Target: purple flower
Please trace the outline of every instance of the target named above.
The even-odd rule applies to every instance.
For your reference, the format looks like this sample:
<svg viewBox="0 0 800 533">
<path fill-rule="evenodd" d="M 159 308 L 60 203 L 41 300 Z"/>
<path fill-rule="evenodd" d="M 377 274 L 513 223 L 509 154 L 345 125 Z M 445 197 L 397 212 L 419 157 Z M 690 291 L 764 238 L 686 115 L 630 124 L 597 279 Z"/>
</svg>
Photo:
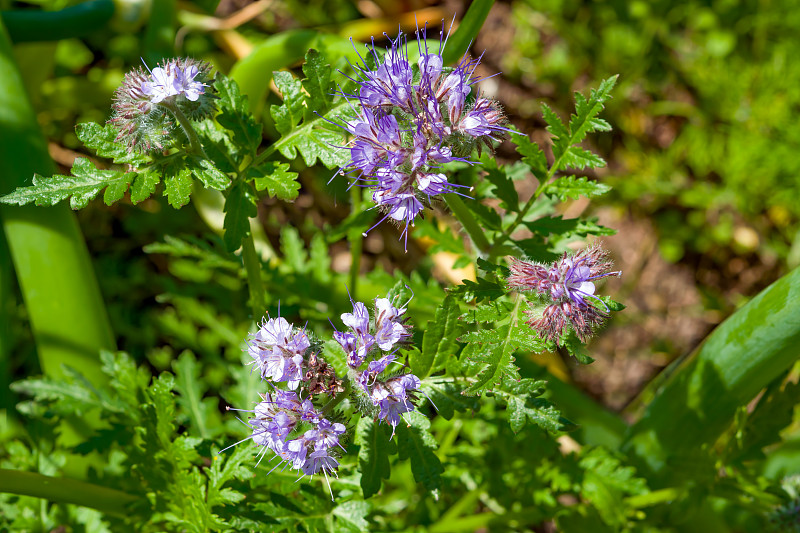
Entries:
<svg viewBox="0 0 800 533">
<path fill-rule="evenodd" d="M 473 74 L 480 60 L 463 59 L 452 69 L 445 69 L 442 57 L 445 44 L 439 44 L 437 50 L 429 50 L 426 37 L 427 27 L 417 31 L 419 55 L 417 76 L 408 59 L 407 39 L 402 33 L 392 41 L 381 59 L 373 44 L 369 53 L 374 60 L 374 68 L 365 63 L 356 67 L 358 92 L 344 95 L 358 103 L 356 119 L 344 121 L 343 127 L 353 138 L 349 145 L 350 159 L 342 168 L 342 174 L 350 174 L 358 185 L 372 187 L 374 204 L 386 215 L 380 220 L 392 219 L 403 226 L 402 237 L 407 241 L 408 227 L 438 195 L 455 192 L 461 185 L 452 183 L 440 169 L 442 165 L 455 161 L 475 163 L 464 158 L 477 148 L 509 130 L 504 126 L 505 120 L 497 104 L 479 96 L 473 103 L 468 98 L 479 78 Z"/>
<path fill-rule="evenodd" d="M 118 132 L 116 141 L 125 143 L 130 151 L 137 150 L 142 151 L 161 150 L 168 146 L 178 123 L 172 113 L 163 104 L 171 102 L 193 121 L 214 112 L 213 99 L 200 97 L 205 93 L 205 84 L 200 80 L 207 80 L 211 69 L 209 64 L 185 58 L 174 58 L 165 61 L 151 71 L 136 68 L 127 73 L 122 84 L 115 92 L 113 107 L 114 117 L 108 122 L 114 125 Z"/>
<path fill-rule="evenodd" d="M 265 320 L 248 345 L 248 353 L 253 359 L 253 363 L 259 368 L 263 379 L 269 379 L 275 382 L 287 382 L 289 389 L 296 389 L 304 377 L 303 369 L 305 352 L 310 346 L 310 342 L 304 331 L 293 332 L 294 327 L 283 318 Z"/>
<path fill-rule="evenodd" d="M 152 103 L 159 103 L 165 99 L 178 94 L 178 92 L 175 87 L 175 77 L 174 72 L 169 72 L 173 69 L 157 67 L 151 71 L 151 79 L 142 84 L 142 92 L 150 97 Z"/>
<path fill-rule="evenodd" d="M 314 443 L 315 449 L 328 448 L 339 446 L 339 436 L 344 433 L 346 429 L 344 425 L 339 423 L 332 423 L 326 419 L 321 419 L 318 424 L 316 429 L 306 431 L 305 438 Z"/>
<path fill-rule="evenodd" d="M 374 404 L 380 407 L 378 418 L 385 421 L 393 427 L 393 433 L 400 420 L 402 413 L 414 411 L 414 404 L 410 401 L 416 399 L 407 391 L 419 389 L 420 384 L 420 380 L 412 374 L 403 374 L 389 379 L 382 383 L 376 383 L 371 392 L 371 398 Z"/>
<path fill-rule="evenodd" d="M 550 266 L 514 259 L 509 266 L 511 272 L 507 279 L 510 288 L 521 291 L 533 291 L 552 300 L 552 304 L 547 306 L 541 315 L 529 310 L 531 318 L 528 322 L 541 336 L 557 342 L 567 327 L 571 326 L 580 340 L 586 342 L 595 328 L 601 324 L 608 315 L 609 309 L 605 303 L 595 295 L 596 287 L 596 280 L 611 276 L 620 276 L 621 272 L 611 270 L 613 264 L 608 259 L 608 254 L 597 244 L 570 255 L 566 253 Z"/>
</svg>

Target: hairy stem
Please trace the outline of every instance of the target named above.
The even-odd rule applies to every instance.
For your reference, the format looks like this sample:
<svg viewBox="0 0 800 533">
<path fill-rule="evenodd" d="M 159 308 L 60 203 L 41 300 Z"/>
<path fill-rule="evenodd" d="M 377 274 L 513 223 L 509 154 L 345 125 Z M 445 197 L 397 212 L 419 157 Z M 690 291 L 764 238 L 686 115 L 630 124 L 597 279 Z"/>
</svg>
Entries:
<svg viewBox="0 0 800 533">
<path fill-rule="evenodd" d="M 484 231 L 480 226 L 472 213 L 457 194 L 445 194 L 443 197 L 447 205 L 462 225 L 479 251 L 483 254 L 487 253 L 491 247 Z"/>
<path fill-rule="evenodd" d="M 253 316 L 253 320 L 257 322 L 264 314 L 266 310 L 265 296 L 265 291 L 261 275 L 261 263 L 256 251 L 252 231 L 242 240 L 242 256 L 245 269 Z"/>
<path fill-rule="evenodd" d="M 349 232 L 348 239 L 350 243 L 351 264 L 349 274 L 350 291 L 354 296 L 357 292 L 357 285 L 360 271 L 363 239 L 363 234 L 359 232 Z M 362 188 L 354 185 L 351 188 L 351 213 L 356 214 L 362 209 Z"/>
<path fill-rule="evenodd" d="M 178 121 L 189 140 L 192 152 L 207 159 L 207 157 L 197 134 L 192 126 L 190 121 L 175 103 L 176 102 L 161 102 L 160 104 L 171 112 Z"/>
<path fill-rule="evenodd" d="M 127 506 L 140 498 L 114 489 L 72 479 L 47 476 L 38 473 L 21 471 L 9 469 L 0 469 L 0 492 L 31 496 L 55 502 L 68 503 L 95 509 L 110 515 L 123 517 L 128 516 Z"/>
</svg>

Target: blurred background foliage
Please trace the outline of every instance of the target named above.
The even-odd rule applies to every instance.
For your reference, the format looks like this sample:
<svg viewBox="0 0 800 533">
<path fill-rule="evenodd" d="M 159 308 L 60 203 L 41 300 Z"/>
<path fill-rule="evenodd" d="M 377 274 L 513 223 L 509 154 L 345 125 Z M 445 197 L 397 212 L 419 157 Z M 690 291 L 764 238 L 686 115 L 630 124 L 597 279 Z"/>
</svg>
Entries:
<svg viewBox="0 0 800 533">
<path fill-rule="evenodd" d="M 618 87 L 604 114 L 615 131 L 599 139 L 596 148 L 610 164 L 597 175 L 615 189 L 592 207 L 594 216 L 620 233 L 606 240 L 625 275 L 608 290 L 629 307 L 590 347 L 597 362 L 587 368 L 573 369 L 568 361 L 539 361 L 566 380 L 573 380 L 612 409 L 621 410 L 670 361 L 693 350 L 707 333 L 738 306 L 800 262 L 800 77 L 800 12 L 790 0 L 590 1 L 562 0 L 496 2 L 471 52 L 485 55 L 480 75 L 502 74 L 483 83 L 482 89 L 502 102 L 512 123 L 538 141 L 545 140 L 540 104 L 544 101 L 564 115 L 572 106 L 572 93 L 620 73 Z M 364 0 L 199 0 L 194 2 L 159 0 L 152 2 L 124 2 L 112 22 L 80 37 L 60 40 L 18 39 L 14 51 L 53 158 L 63 173 L 81 151 L 73 124 L 108 119 L 112 94 L 129 68 L 175 55 L 192 55 L 227 73 L 281 32 L 314 29 L 332 36 L 329 50 L 343 50 L 348 36 L 358 40 L 414 27 L 414 17 L 437 21 L 467 10 L 464 2 Z M 223 250 L 219 197 L 196 190 L 192 206 L 176 211 L 158 197 L 134 206 L 124 201 L 108 209 L 98 200 L 77 214 L 90 250 L 119 347 L 157 371 L 168 369 L 185 349 L 196 355 L 209 391 L 245 388 L 246 376 L 230 376 L 230 365 L 242 360 L 242 342 L 250 326 L 243 267 Z M 296 161 L 303 189 L 294 205 L 271 201 L 261 204 L 257 246 L 266 264 L 269 308 L 319 331 L 329 328 L 327 317 L 346 311 L 350 256 L 340 233 L 318 231 L 339 225 L 349 217 L 346 183 Z M 381 226 L 365 239 L 359 296 L 366 299 L 386 291 L 402 272 L 416 294 L 410 312 L 418 326 L 426 323 L 446 284 L 470 275 L 454 269 L 445 252 L 464 244 L 430 237 L 443 229 L 421 223 L 405 255 L 393 227 Z M 19 400 L 5 385 L 18 378 L 40 372 L 23 303 L 10 308 L 11 359 L 3 364 L 2 406 L 11 413 Z M 530 505 L 557 505 L 539 485 L 580 484 L 577 466 L 557 481 L 529 478 Z M 59 9 L 80 3 L 67 0 L 0 1 L 0 10 Z M 275 136 L 267 106 L 280 101 L 272 85 L 263 100 L 250 103 L 261 114 L 266 137 Z M 769 462 L 768 474 L 775 478 L 794 468 L 791 444 Z M 387 498 L 382 507 L 386 526 L 409 522 L 391 512 L 410 503 Z M 287 45 L 280 49 L 296 59 L 273 68 L 298 68 L 307 40 Z M 554 441 L 535 439 L 544 464 L 559 452 Z M 441 518 L 433 506 L 420 505 L 415 512 L 423 522 Z M 468 423 L 475 440 L 492 430 L 480 418 Z M 469 477 L 472 458 L 464 456 L 451 475 Z M 574 216 L 587 208 L 579 200 L 568 206 L 564 216 Z M 447 423 L 433 426 L 447 449 Z M 498 503 L 479 493 L 470 496 L 492 509 Z M 512 159 L 512 147 L 501 146 L 497 159 Z M 800 436 L 797 420 L 784 433 L 784 437 Z M 344 228 L 361 228 L 365 220 L 347 220 Z M 329 60 L 344 70 L 347 61 L 329 54 Z M 518 476 L 491 483 L 520 483 Z"/>
</svg>

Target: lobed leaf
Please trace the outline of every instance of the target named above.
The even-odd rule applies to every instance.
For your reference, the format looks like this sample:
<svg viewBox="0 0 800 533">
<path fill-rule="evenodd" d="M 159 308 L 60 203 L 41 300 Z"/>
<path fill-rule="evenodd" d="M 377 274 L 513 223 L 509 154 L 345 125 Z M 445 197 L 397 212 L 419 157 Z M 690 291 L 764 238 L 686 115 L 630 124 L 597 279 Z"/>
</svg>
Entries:
<svg viewBox="0 0 800 533">
<path fill-rule="evenodd" d="M 411 358 L 411 370 L 421 379 L 444 367 L 447 358 L 454 356 L 457 350 L 458 346 L 456 341 L 460 333 L 461 329 L 458 319 L 460 311 L 457 303 L 452 295 L 447 295 L 440 306 L 435 312 L 435 317 L 433 321 L 429 321 L 423 337 L 421 354 L 420 358 Z"/>
<path fill-rule="evenodd" d="M 292 201 L 297 198 L 300 184 L 297 180 L 298 176 L 296 172 L 289 171 L 289 164 L 269 161 L 248 170 L 248 179 L 253 179 L 257 191 L 267 190 L 269 195 L 284 201 Z"/>
<path fill-rule="evenodd" d="M 404 419 L 407 424 L 400 424 L 397 428 L 397 443 L 400 460 L 409 460 L 415 480 L 423 485 L 429 490 L 438 490 L 441 485 L 441 475 L 444 471 L 441 463 L 435 452 L 438 447 L 438 443 L 435 438 L 430 432 L 430 421 L 420 413 L 415 411 L 404 414 Z"/>
<path fill-rule="evenodd" d="M 115 140 L 120 132 L 111 124 L 100 125 L 94 122 L 78 123 L 75 128 L 78 139 L 88 148 L 94 151 L 98 156 L 111 159 L 118 164 L 130 164 L 134 166 L 139 166 L 147 162 L 147 156 L 131 150 L 124 144 Z"/>
<path fill-rule="evenodd" d="M 569 199 L 577 199 L 583 196 L 590 198 L 600 196 L 610 191 L 611 187 L 602 183 L 590 180 L 586 177 L 566 176 L 562 176 L 549 183 L 545 190 L 545 194 L 549 194 L 557 197 L 562 201 Z"/>
<path fill-rule="evenodd" d="M 262 140 L 262 129 L 250 112 L 247 96 L 241 94 L 238 84 L 232 79 L 218 73 L 213 84 L 219 98 L 218 105 L 220 112 L 216 117 L 218 123 L 232 132 L 235 143 L 239 146 L 244 147 L 254 156 Z"/>
<path fill-rule="evenodd" d="M 250 232 L 250 219 L 257 216 L 256 198 L 248 184 L 238 179 L 229 192 L 226 199 L 224 209 L 225 216 L 223 226 L 225 232 L 223 238 L 226 249 L 230 252 L 237 250 L 241 245 L 242 241 Z"/>
<path fill-rule="evenodd" d="M 118 200 L 123 196 L 135 174 L 118 171 L 97 169 L 87 158 L 76 158 L 71 169 L 72 176 L 56 175 L 46 178 L 36 174 L 33 179 L 33 185 L 28 187 L 19 187 L 15 191 L 0 198 L 0 203 L 21 205 L 25 205 L 32 202 L 39 206 L 52 206 L 65 199 L 70 197 L 70 208 L 75 209 L 84 208 L 101 190 L 111 187 L 111 191 L 107 193 L 106 198 L 111 203 Z"/>
<path fill-rule="evenodd" d="M 361 417 L 356 428 L 355 443 L 360 446 L 358 457 L 361 476 L 360 484 L 364 498 L 368 498 L 380 491 L 382 480 L 390 477 L 390 465 L 388 456 L 389 438 L 385 427 L 368 417 Z"/>
</svg>

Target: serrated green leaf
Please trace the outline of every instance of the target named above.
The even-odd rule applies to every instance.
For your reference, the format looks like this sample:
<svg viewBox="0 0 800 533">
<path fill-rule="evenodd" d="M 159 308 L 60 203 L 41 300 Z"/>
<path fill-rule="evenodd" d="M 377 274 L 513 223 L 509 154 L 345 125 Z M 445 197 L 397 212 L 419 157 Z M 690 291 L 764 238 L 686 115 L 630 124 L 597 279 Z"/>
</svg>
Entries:
<svg viewBox="0 0 800 533">
<path fill-rule="evenodd" d="M 223 226 L 225 231 L 223 239 L 227 250 L 232 253 L 241 246 L 242 241 L 250 232 L 250 219 L 257 216 L 256 198 L 248 184 L 238 179 L 229 191 L 225 203 L 224 210 L 225 216 Z"/>
<path fill-rule="evenodd" d="M 102 125 L 91 122 L 77 124 L 75 128 L 78 139 L 88 148 L 94 151 L 98 156 L 113 159 L 114 162 L 120 164 L 129 164 L 136 166 L 143 164 L 148 160 L 147 156 L 130 150 L 126 145 L 115 140 L 120 132 L 111 124 Z"/>
<path fill-rule="evenodd" d="M 485 392 L 491 392 L 493 388 L 507 379 L 518 379 L 518 371 L 515 365 L 513 356 L 514 346 L 510 341 L 510 326 L 508 324 L 491 330 L 482 330 L 462 336 L 462 341 L 472 344 L 480 344 L 482 349 L 478 349 L 470 359 L 475 363 L 479 363 L 485 365 L 475 377 L 469 388 L 464 391 L 465 395 L 475 396 Z"/>
<path fill-rule="evenodd" d="M 354 531 L 368 531 L 370 524 L 366 519 L 371 510 L 371 505 L 367 502 L 363 501 L 351 500 L 338 505 L 333 509 L 332 514 L 352 527 Z M 340 527 L 345 524 L 339 524 Z"/>
<path fill-rule="evenodd" d="M 506 166 L 498 166 L 497 159 L 485 152 L 480 159 L 483 169 L 487 172 L 486 179 L 495 186 L 491 192 L 502 201 L 501 206 L 508 211 L 515 211 L 519 210 L 519 197 L 511 177 L 506 172 Z"/>
<path fill-rule="evenodd" d="M 165 185 L 165 192 L 169 204 L 177 209 L 188 203 L 191 194 L 193 183 L 191 171 L 187 168 L 182 168 L 178 169 L 176 165 L 170 165 L 165 170 L 165 175 L 164 179 Z"/>
<path fill-rule="evenodd" d="M 618 76 L 613 76 L 603 81 L 599 87 L 591 90 L 588 100 L 581 93 L 575 93 L 576 103 L 575 114 L 572 115 L 569 125 L 570 132 L 572 136 L 570 144 L 574 144 L 580 142 L 585 138 L 586 134 L 595 131 L 610 131 L 610 126 L 606 121 L 596 118 L 603 108 L 603 104 L 610 98 L 610 93 L 616 83 Z"/>
<path fill-rule="evenodd" d="M 0 203 L 20 205 L 25 205 L 32 202 L 39 206 L 50 206 L 70 197 L 70 208 L 75 209 L 81 209 L 102 190 L 110 186 L 115 187 L 109 198 L 119 197 L 119 188 L 122 187 L 126 190 L 134 174 L 118 171 L 97 169 L 87 158 L 76 158 L 71 170 L 73 175 L 55 175 L 47 179 L 37 174 L 33 178 L 33 185 L 28 187 L 19 187 L 13 192 L 0 198 Z"/>
<path fill-rule="evenodd" d="M 231 131 L 236 144 L 247 149 L 253 156 L 261 143 L 262 137 L 262 129 L 250 112 L 247 96 L 241 94 L 237 83 L 232 79 L 218 73 L 213 84 L 219 98 L 218 105 L 220 112 L 216 117 L 217 122 L 225 128 Z"/>
<path fill-rule="evenodd" d="M 383 479 L 388 479 L 390 475 L 390 465 L 388 455 L 389 437 L 387 433 L 387 428 L 368 417 L 360 417 L 356 430 L 355 443 L 359 445 L 359 470 L 361 474 L 360 483 L 364 498 L 369 498 L 380 490 Z"/>
<path fill-rule="evenodd" d="M 433 321 L 429 321 L 423 337 L 421 354 L 419 358 L 411 358 L 411 366 L 413 373 L 421 379 L 444 367 L 447 358 L 454 356 L 458 347 L 456 341 L 462 329 L 458 321 L 460 311 L 455 298 L 451 295 L 447 295 L 440 306 L 435 312 L 435 317 Z"/>
<path fill-rule="evenodd" d="M 429 430 L 430 422 L 426 417 L 415 411 L 404 414 L 403 418 L 409 425 L 401 424 L 397 426 L 398 449 L 400 460 L 409 460 L 415 480 L 421 483 L 429 490 L 439 489 L 441 485 L 441 475 L 444 470 L 438 457 L 435 452 L 438 447 L 438 443 Z"/>
<path fill-rule="evenodd" d="M 224 173 L 217 168 L 214 163 L 204 158 L 196 156 L 191 156 L 186 159 L 187 166 L 191 171 L 194 178 L 199 180 L 203 183 L 205 187 L 221 191 L 227 189 L 231 183 L 231 179 Z"/>
<path fill-rule="evenodd" d="M 526 378 L 518 381 L 508 380 L 494 393 L 507 403 L 508 418 L 511 429 L 516 433 L 522 430 L 528 422 L 538 426 L 551 433 L 574 429 L 575 425 L 562 417 L 559 410 L 550 402 L 542 398 L 538 398 L 545 390 L 545 381 Z"/>
<path fill-rule="evenodd" d="M 186 349 L 172 365 L 176 380 L 176 387 L 179 393 L 178 402 L 189 416 L 191 422 L 190 428 L 196 431 L 203 438 L 210 438 L 210 431 L 206 424 L 209 417 L 208 404 L 201 401 L 205 390 L 204 382 L 200 378 L 200 374 L 196 359 L 192 353 Z"/>
<path fill-rule="evenodd" d="M 293 201 L 299 195 L 300 184 L 297 180 L 298 174 L 288 170 L 290 164 L 268 161 L 256 167 L 249 169 L 248 174 L 248 179 L 253 179 L 255 186 L 258 191 L 262 191 L 266 189 L 270 196 L 275 197 L 284 201 Z"/>
<path fill-rule="evenodd" d="M 604 159 L 590 151 L 580 147 L 581 146 L 571 146 L 566 149 L 563 155 L 561 162 L 564 168 L 568 168 L 583 169 L 587 167 L 594 168 L 604 167 L 606 163 Z"/>
<path fill-rule="evenodd" d="M 546 156 L 539 146 L 528 137 L 524 135 L 512 135 L 511 140 L 517 147 L 517 152 L 523 155 L 522 162 L 529 167 L 536 178 L 541 181 L 548 175 L 548 165 Z"/>
<path fill-rule="evenodd" d="M 333 100 L 333 96 L 335 92 L 335 86 L 332 80 L 332 70 L 330 65 L 326 64 L 324 59 L 317 50 L 309 49 L 305 57 L 305 62 L 302 68 L 305 75 L 302 85 L 308 95 L 307 100 L 307 104 L 306 119 L 310 118 L 310 113 L 316 113 L 323 115 L 329 111 Z"/>
<path fill-rule="evenodd" d="M 586 177 L 566 176 L 562 176 L 547 185 L 544 193 L 556 196 L 562 201 L 569 199 L 577 199 L 582 196 L 589 198 L 600 196 L 608 192 L 611 188 L 604 184 L 590 180 Z"/>
<path fill-rule="evenodd" d="M 209 507 L 222 504 L 233 504 L 244 498 L 244 494 L 222 487 L 230 480 L 242 480 L 252 475 L 252 469 L 242 464 L 252 459 L 252 451 L 245 446 L 237 446 L 223 454 L 214 454 L 211 466 L 206 472 L 209 479 L 207 500 Z"/>
<path fill-rule="evenodd" d="M 137 171 L 130 187 L 130 198 L 132 203 L 136 204 L 148 198 L 154 193 L 157 186 L 161 180 L 161 175 L 152 169 L 144 169 Z"/>
<path fill-rule="evenodd" d="M 494 322 L 508 318 L 510 312 L 513 308 L 513 303 L 502 301 L 488 301 L 469 310 L 460 317 L 463 320 L 470 323 L 481 323 Z"/>
<path fill-rule="evenodd" d="M 456 411 L 476 411 L 480 408 L 480 404 L 477 398 L 462 394 L 466 386 L 458 382 L 440 382 L 436 377 L 437 381 L 432 380 L 430 381 L 423 380 L 421 387 L 435 406 L 438 414 L 448 420 L 452 419 Z M 448 374 L 453 374 L 448 369 Z"/>
<path fill-rule="evenodd" d="M 548 125 L 547 130 L 553 137 L 553 154 L 556 160 L 560 158 L 564 151 L 571 143 L 570 133 L 561 119 L 548 105 L 543 103 L 542 108 L 543 118 Z"/>
<path fill-rule="evenodd" d="M 533 221 L 523 223 L 530 231 L 543 237 L 547 237 L 552 234 L 561 238 L 569 238 L 575 236 L 579 236 L 584 237 L 588 235 L 594 235 L 603 236 L 616 234 L 616 230 L 602 226 L 596 223 L 596 218 L 588 219 L 580 218 L 568 219 L 564 219 L 562 215 L 552 217 L 542 217 Z"/>
<path fill-rule="evenodd" d="M 273 79 L 280 92 L 283 99 L 283 104 L 279 106 L 275 105 L 270 108 L 270 114 L 275 121 L 275 126 L 279 133 L 283 135 L 290 133 L 302 121 L 304 114 L 304 101 L 303 88 L 301 82 L 294 77 L 290 72 L 282 71 L 273 72 Z"/>
<path fill-rule="evenodd" d="M 462 284 L 451 290 L 452 294 L 461 296 L 463 300 L 468 302 L 474 299 L 480 301 L 485 299 L 494 300 L 505 294 L 505 289 L 497 282 L 479 276 L 475 282 L 468 280 L 462 280 Z"/>
<path fill-rule="evenodd" d="M 343 143 L 343 137 L 341 133 L 319 128 L 306 128 L 300 127 L 276 143 L 281 154 L 288 159 L 292 160 L 296 158 L 298 150 L 307 166 L 314 166 L 318 159 L 328 168 L 335 168 L 344 165 L 349 159 L 349 152 L 338 147 Z"/>
</svg>

